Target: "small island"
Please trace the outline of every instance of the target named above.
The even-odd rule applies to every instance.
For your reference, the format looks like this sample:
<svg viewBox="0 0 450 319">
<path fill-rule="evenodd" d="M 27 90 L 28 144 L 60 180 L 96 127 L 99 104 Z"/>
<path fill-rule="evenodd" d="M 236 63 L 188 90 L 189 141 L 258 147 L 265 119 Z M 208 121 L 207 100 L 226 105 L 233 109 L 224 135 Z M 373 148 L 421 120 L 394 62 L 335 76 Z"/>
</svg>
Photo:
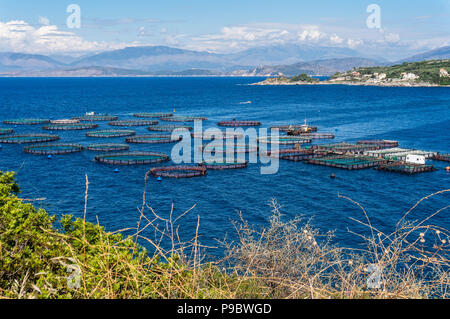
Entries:
<svg viewBox="0 0 450 319">
<path fill-rule="evenodd" d="M 338 84 L 347 85 L 372 86 L 403 87 L 446 87 L 450 86 L 450 59 L 443 60 L 434 60 L 410 63 L 406 62 L 402 64 L 390 66 L 367 67 L 355 68 L 353 70 L 341 73 L 336 73 L 327 80 L 321 81 L 306 74 L 303 74 L 290 78 L 282 76 L 274 78 L 269 78 L 261 82 L 252 85 L 334 85 Z"/>
</svg>

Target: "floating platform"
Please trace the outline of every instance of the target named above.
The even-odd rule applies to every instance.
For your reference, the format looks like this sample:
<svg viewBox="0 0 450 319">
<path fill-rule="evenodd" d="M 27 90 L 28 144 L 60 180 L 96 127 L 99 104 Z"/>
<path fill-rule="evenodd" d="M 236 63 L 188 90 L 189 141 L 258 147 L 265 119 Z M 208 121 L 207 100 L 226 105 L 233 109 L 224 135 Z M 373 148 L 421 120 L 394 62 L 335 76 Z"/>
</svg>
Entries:
<svg viewBox="0 0 450 319">
<path fill-rule="evenodd" d="M 119 121 L 112 121 L 108 123 L 109 125 L 114 126 L 120 126 L 124 127 L 133 126 L 149 126 L 158 124 L 158 121 L 154 120 L 123 120 Z"/>
<path fill-rule="evenodd" d="M 130 152 L 128 153 L 102 154 L 95 157 L 95 161 L 102 163 L 116 165 L 139 165 L 152 164 L 164 162 L 169 161 L 169 156 L 165 154 L 161 153 L 149 152 Z"/>
<path fill-rule="evenodd" d="M 304 137 L 288 136 L 279 136 L 278 138 L 270 137 L 259 138 L 258 141 L 260 143 L 270 144 L 287 145 L 304 144 L 308 144 L 312 142 L 312 140 Z"/>
<path fill-rule="evenodd" d="M 227 127 L 254 127 L 261 126 L 261 122 L 257 121 L 245 121 L 234 120 L 230 121 L 222 121 L 218 123 L 218 126 Z"/>
<path fill-rule="evenodd" d="M 25 134 L 23 135 L 18 135 L 4 136 L 0 137 L 0 143 L 13 144 L 34 143 L 43 143 L 56 141 L 60 139 L 60 137 L 56 135 L 44 134 Z"/>
<path fill-rule="evenodd" d="M 149 113 L 143 112 L 145 113 L 137 113 L 133 114 L 134 117 L 143 118 L 157 118 L 168 117 L 172 117 L 173 115 L 173 113 L 157 113 L 159 112 L 153 113 Z"/>
<path fill-rule="evenodd" d="M 399 144 L 398 141 L 390 140 L 360 140 L 356 143 L 358 144 L 373 145 L 377 145 L 381 147 L 379 148 L 391 148 L 398 147 Z"/>
<path fill-rule="evenodd" d="M 282 132 L 288 132 L 292 133 L 289 135 L 299 135 L 305 133 L 311 133 L 316 132 L 318 131 L 318 127 L 314 126 L 310 126 L 306 124 L 287 124 L 289 125 L 284 125 L 272 126 L 271 129 L 277 129 Z"/>
<path fill-rule="evenodd" d="M 199 163 L 198 165 L 205 168 L 209 170 L 219 170 L 236 169 L 240 169 L 247 168 L 248 164 L 247 160 L 244 162 L 229 162 L 221 163 L 211 162 L 207 162 Z"/>
<path fill-rule="evenodd" d="M 95 131 L 86 133 L 87 138 L 88 137 L 101 138 L 106 138 L 123 137 L 132 136 L 136 134 L 136 132 L 132 130 L 102 130 L 100 131 Z"/>
<path fill-rule="evenodd" d="M 190 122 L 207 120 L 207 118 L 206 117 L 188 116 L 172 116 L 168 117 L 160 117 L 161 122 L 162 121 L 171 122 Z"/>
<path fill-rule="evenodd" d="M 129 150 L 130 146 L 127 144 L 114 144 L 110 143 L 112 144 L 91 144 L 87 146 L 86 145 L 86 149 L 90 151 L 105 152 L 111 152 L 118 151 Z"/>
<path fill-rule="evenodd" d="M 43 127 L 44 130 L 57 131 L 82 130 L 94 129 L 98 127 L 98 124 L 92 123 L 73 123 L 71 124 L 50 124 Z"/>
<path fill-rule="evenodd" d="M 84 122 L 104 121 L 114 121 L 118 119 L 118 117 L 117 116 L 103 115 L 86 115 L 79 117 L 75 117 L 72 119 L 77 120 Z"/>
<path fill-rule="evenodd" d="M 36 145 L 28 146 L 24 148 L 24 152 L 29 154 L 38 155 L 55 155 L 68 154 L 77 152 L 81 152 L 84 149 L 82 145 L 78 144 L 44 144 L 40 145 Z"/>
<path fill-rule="evenodd" d="M 185 129 L 190 131 L 194 129 L 190 126 L 186 125 L 157 125 L 153 126 L 149 126 L 147 129 L 150 131 L 161 132 L 171 132 L 177 129 L 183 130 L 181 129 Z"/>
<path fill-rule="evenodd" d="M 377 167 L 375 167 L 376 170 L 383 171 L 399 173 L 407 174 L 409 175 L 426 172 L 431 172 L 437 170 L 431 165 L 422 165 L 412 164 L 401 162 L 398 162 L 394 163 L 384 163 Z"/>
<path fill-rule="evenodd" d="M 53 124 L 76 124 L 81 122 L 79 120 L 69 119 L 61 119 L 59 120 L 51 120 L 50 123 Z"/>
<path fill-rule="evenodd" d="M 450 154 L 437 154 L 432 157 L 433 160 L 441 161 L 450 162 Z"/>
<path fill-rule="evenodd" d="M 364 144 L 354 144 L 348 143 L 342 142 L 344 143 L 338 143 L 326 144 L 316 145 L 312 146 L 313 149 L 320 152 L 336 153 L 340 154 L 351 153 L 360 153 L 371 150 L 380 150 L 380 145 Z M 378 156 L 372 155 L 376 158 Z M 369 154 L 364 154 L 367 155 Z"/>
<path fill-rule="evenodd" d="M 330 133 L 301 133 L 298 135 L 291 135 L 294 136 L 301 136 L 305 138 L 312 139 L 334 139 L 335 137 L 335 135 Z M 289 132 L 286 134 L 290 135 L 293 133 Z"/>
<path fill-rule="evenodd" d="M 371 157 L 363 156 L 327 156 L 321 158 L 311 159 L 307 161 L 307 163 L 317 165 L 327 166 L 342 169 L 353 170 L 357 170 L 371 168 L 375 167 L 388 162 L 385 160 Z"/>
<path fill-rule="evenodd" d="M 48 119 L 35 119 L 29 118 L 27 119 L 20 119 L 4 120 L 3 122 L 4 124 L 13 125 L 37 125 L 50 123 L 50 120 Z"/>
<path fill-rule="evenodd" d="M 207 170 L 205 167 L 197 166 L 170 166 L 168 167 L 160 167 L 154 168 L 150 170 L 150 174 L 156 177 L 179 178 L 186 178 L 201 177 L 207 175 Z"/>
<path fill-rule="evenodd" d="M 400 161 L 405 160 L 408 155 L 416 155 L 423 156 L 428 159 L 433 157 L 439 153 L 435 152 L 431 152 L 412 149 L 399 148 L 395 147 L 397 148 L 392 148 L 376 150 L 372 151 L 368 150 L 364 152 L 364 155 L 376 157 L 381 157 L 387 159 L 396 160 Z"/>
<path fill-rule="evenodd" d="M 4 128 L 0 128 L 0 136 L 2 135 L 6 135 L 11 134 L 15 131 L 12 129 Z"/>
<path fill-rule="evenodd" d="M 157 144 L 170 143 L 174 143 L 179 141 L 183 138 L 182 137 L 178 136 L 174 138 L 170 135 L 159 135 L 154 134 L 150 135 L 140 135 L 127 138 L 126 141 L 127 143 L 144 144 Z"/>
</svg>

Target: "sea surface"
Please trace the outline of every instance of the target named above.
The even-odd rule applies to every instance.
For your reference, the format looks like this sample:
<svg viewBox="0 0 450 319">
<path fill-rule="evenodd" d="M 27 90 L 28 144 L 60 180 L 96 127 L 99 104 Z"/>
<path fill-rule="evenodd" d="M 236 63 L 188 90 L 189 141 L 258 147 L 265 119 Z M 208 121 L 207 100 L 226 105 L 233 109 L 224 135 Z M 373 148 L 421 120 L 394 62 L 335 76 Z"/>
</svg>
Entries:
<svg viewBox="0 0 450 319">
<path fill-rule="evenodd" d="M 401 147 L 414 148 L 450 153 L 450 88 L 392 88 L 345 86 L 251 86 L 247 84 L 262 80 L 257 78 L 53 78 L 6 79 L 1 78 L 0 83 L 0 120 L 31 117 L 57 119 L 79 116 L 89 111 L 116 115 L 123 119 L 133 119 L 132 114 L 139 112 L 174 112 L 178 115 L 197 115 L 209 118 L 203 124 L 204 128 L 216 127 L 217 121 L 235 119 L 262 121 L 263 127 L 289 123 L 302 124 L 306 117 L 309 124 L 319 126 L 319 132 L 328 132 L 336 134 L 335 142 L 377 138 L 398 140 Z M 239 213 L 252 224 L 258 227 L 267 225 L 271 212 L 269 201 L 276 198 L 286 219 L 301 216 L 323 232 L 335 231 L 335 241 L 343 246 L 358 247 L 362 240 L 353 233 L 368 234 L 368 229 L 351 219 L 365 220 L 361 209 L 347 200 L 338 197 L 338 193 L 348 197 L 364 206 L 373 225 L 386 232 L 392 231 L 405 212 L 424 196 L 450 187 L 450 174 L 444 169 L 450 163 L 432 162 L 439 171 L 411 176 L 372 170 L 348 171 L 291 162 L 281 161 L 279 172 L 274 175 L 260 175 L 260 164 L 252 164 L 245 170 L 211 171 L 205 178 L 148 180 L 147 203 L 161 217 L 169 218 L 172 205 L 176 216 L 195 206 L 191 211 L 178 222 L 182 238 L 187 239 L 195 234 L 197 222 L 200 217 L 199 235 L 204 245 L 220 247 L 217 240 L 236 240 L 232 221 L 239 219 Z M 55 156 L 51 159 L 23 153 L 23 145 L 3 145 L 0 151 L 0 171 L 16 171 L 23 198 L 46 198 L 35 204 L 56 215 L 71 214 L 82 218 L 84 209 L 85 175 L 89 178 L 87 220 L 100 223 L 111 231 L 135 227 L 139 218 L 146 171 L 156 165 L 119 167 L 119 173 L 113 172 L 116 167 L 93 162 L 94 152 L 86 151 L 76 154 Z M 448 204 L 450 195 L 437 195 L 421 203 L 408 217 L 412 220 L 420 220 Z M 54 132 L 62 137 L 60 142 L 101 143 L 107 140 L 85 137 L 86 131 Z M 131 150 L 149 150 L 170 153 L 172 145 L 131 145 Z M 430 221 L 448 229 L 450 225 L 450 210 L 445 210 Z M 38 125 L 13 127 L 16 133 L 48 133 Z M 132 128 L 139 134 L 149 134 L 145 127 Z M 124 138 L 112 138 L 107 142 L 124 142 Z M 211 254 L 220 254 L 221 248 L 211 250 Z M 107 123 L 100 123 L 100 128 L 110 128 Z M 330 173 L 335 173 L 336 179 L 330 179 Z M 152 238 L 152 231 L 145 234 Z M 11 127 L 1 123 L 0 127 Z"/>
</svg>

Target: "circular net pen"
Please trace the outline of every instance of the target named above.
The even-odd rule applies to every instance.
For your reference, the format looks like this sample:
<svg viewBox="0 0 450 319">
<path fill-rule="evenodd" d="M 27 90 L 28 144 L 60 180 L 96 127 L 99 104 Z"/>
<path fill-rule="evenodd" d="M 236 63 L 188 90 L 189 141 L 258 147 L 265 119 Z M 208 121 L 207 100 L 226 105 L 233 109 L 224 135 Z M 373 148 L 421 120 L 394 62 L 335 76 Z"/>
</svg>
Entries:
<svg viewBox="0 0 450 319">
<path fill-rule="evenodd" d="M 249 162 L 245 161 L 243 162 L 225 162 L 221 163 L 217 162 L 207 162 L 199 163 L 198 165 L 205 168 L 209 170 L 217 170 L 238 169 L 242 169 L 247 168 Z"/>
<path fill-rule="evenodd" d="M 117 116 L 103 115 L 86 115 L 84 116 L 72 118 L 75 120 L 78 120 L 83 122 L 104 121 L 115 121 L 119 118 Z"/>
<path fill-rule="evenodd" d="M 302 137 L 284 136 L 280 136 L 277 138 L 269 137 L 263 138 L 259 138 L 258 141 L 260 143 L 270 144 L 287 145 L 304 144 L 308 144 L 312 142 L 312 140 L 307 138 Z"/>
<path fill-rule="evenodd" d="M 207 120 L 207 118 L 205 117 L 186 116 L 172 116 L 170 117 L 161 117 L 160 119 L 161 121 L 172 122 L 193 122 L 199 120 Z"/>
<path fill-rule="evenodd" d="M 99 138 L 109 138 L 122 137 L 133 136 L 137 133 L 136 132 L 132 130 L 102 130 L 98 131 L 95 131 L 86 133 L 87 138 L 88 137 Z"/>
<path fill-rule="evenodd" d="M 229 144 L 216 144 L 218 145 L 212 144 L 208 144 L 210 145 L 205 145 L 200 147 L 204 152 L 217 153 L 226 153 L 230 154 L 235 153 L 233 154 L 244 153 L 251 153 L 256 152 L 258 151 L 258 147 L 257 145 L 235 144 L 237 145 Z"/>
<path fill-rule="evenodd" d="M 162 167 L 154 168 L 150 170 L 151 175 L 156 177 L 179 178 L 186 178 L 201 177 L 207 175 L 207 170 L 205 167 L 197 166 L 198 167 L 192 166 L 170 166 L 168 167 Z"/>
<path fill-rule="evenodd" d="M 47 125 L 43 127 L 44 130 L 57 131 L 64 131 L 77 130 L 81 130 L 94 129 L 98 127 L 98 124 L 77 123 L 72 123 L 70 124 L 53 124 Z"/>
<path fill-rule="evenodd" d="M 149 113 L 143 112 L 145 113 L 137 113 L 133 114 L 134 117 L 143 118 L 158 118 L 167 117 L 171 117 L 174 115 L 171 113 Z"/>
<path fill-rule="evenodd" d="M 156 126 L 151 126 L 147 128 L 149 131 L 162 132 L 171 132 L 178 129 L 181 130 L 188 130 L 190 131 L 194 129 L 190 126 L 184 125 L 154 125 Z"/>
<path fill-rule="evenodd" d="M 149 152 L 131 152 L 127 153 L 104 154 L 95 156 L 95 161 L 106 164 L 119 165 L 139 165 L 152 164 L 164 162 L 169 161 L 169 156 L 165 154 L 161 153 Z"/>
<path fill-rule="evenodd" d="M 13 125 L 37 125 L 50 123 L 50 120 L 46 119 L 33 119 L 29 118 L 31 119 L 20 119 L 4 120 L 3 122 L 4 124 Z"/>
<path fill-rule="evenodd" d="M 81 152 L 84 149 L 82 145 L 78 144 L 46 144 L 42 145 L 36 145 L 28 146 L 24 148 L 24 152 L 29 154 L 38 155 L 55 155 L 68 154 L 77 152 Z"/>
<path fill-rule="evenodd" d="M 0 137 L 0 143 L 13 144 L 34 143 L 42 143 L 51 142 L 59 140 L 60 137 L 56 135 L 42 134 L 23 134 L 25 135 L 20 135 L 4 136 Z"/>
<path fill-rule="evenodd" d="M 103 152 L 116 152 L 127 150 L 129 150 L 129 145 L 125 144 L 114 144 L 110 143 L 112 144 L 91 144 L 87 146 L 86 145 L 86 149 L 90 151 Z"/>
<path fill-rule="evenodd" d="M 179 136 L 174 138 L 170 135 L 158 135 L 152 134 L 154 135 L 141 135 L 127 138 L 126 141 L 127 143 L 140 144 L 157 144 L 170 143 L 174 143 L 180 141 L 182 138 Z"/>
<path fill-rule="evenodd" d="M 205 140 L 220 139 L 220 137 L 225 140 L 238 139 L 242 138 L 245 136 L 243 134 L 235 132 L 232 133 L 222 132 L 222 136 L 210 135 L 206 135 L 203 133 L 191 133 L 191 137 L 193 138 Z"/>
<path fill-rule="evenodd" d="M 158 124 L 158 121 L 154 120 L 122 120 L 120 121 L 113 121 L 108 123 L 109 125 L 114 126 L 128 127 L 131 126 L 149 126 Z"/>
<path fill-rule="evenodd" d="M 0 129 L 0 136 L 2 135 L 6 135 L 11 134 L 15 131 L 13 129 L 1 128 Z"/>
<path fill-rule="evenodd" d="M 69 119 L 61 119 L 59 120 L 51 120 L 50 123 L 53 124 L 76 124 L 81 122 L 79 120 Z"/>
<path fill-rule="evenodd" d="M 219 126 L 226 127 L 253 127 L 260 126 L 261 124 L 261 122 L 257 121 L 240 121 L 234 120 L 232 121 L 222 121 L 218 123 Z"/>
</svg>

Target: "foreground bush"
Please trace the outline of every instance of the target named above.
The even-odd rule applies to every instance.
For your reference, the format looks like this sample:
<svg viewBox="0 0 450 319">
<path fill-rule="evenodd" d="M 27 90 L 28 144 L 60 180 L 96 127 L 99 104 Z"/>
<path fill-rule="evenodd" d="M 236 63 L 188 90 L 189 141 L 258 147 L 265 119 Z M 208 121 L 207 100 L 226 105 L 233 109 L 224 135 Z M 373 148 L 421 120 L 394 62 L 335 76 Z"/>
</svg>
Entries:
<svg viewBox="0 0 450 319">
<path fill-rule="evenodd" d="M 424 223 L 429 220 L 413 223 L 406 222 L 407 213 L 392 234 L 384 234 L 371 225 L 369 219 L 359 222 L 367 226 L 370 236 L 364 238 L 368 244 L 366 250 L 351 251 L 332 245 L 332 234 L 321 234 L 307 223 L 297 219 L 284 223 L 276 202 L 272 201 L 273 213 L 268 228 L 256 229 L 242 219 L 235 224 L 239 240 L 235 243 L 224 243 L 227 254 L 224 259 L 216 262 L 204 262 L 204 249 L 196 236 L 186 244 L 180 242 L 176 224 L 187 212 L 177 217 L 173 217 L 173 209 L 167 218 L 159 216 L 145 201 L 145 191 L 137 228 L 127 230 L 131 235 L 106 232 L 102 226 L 64 215 L 60 221 L 18 197 L 20 190 L 14 180 L 14 173 L 0 173 L 0 296 L 6 298 L 449 298 L 448 231 Z M 138 245 L 137 241 L 149 243 L 152 253 Z M 144 237 L 143 232 L 151 228 L 155 238 Z M 449 192 L 443 191 L 432 196 Z"/>
</svg>

